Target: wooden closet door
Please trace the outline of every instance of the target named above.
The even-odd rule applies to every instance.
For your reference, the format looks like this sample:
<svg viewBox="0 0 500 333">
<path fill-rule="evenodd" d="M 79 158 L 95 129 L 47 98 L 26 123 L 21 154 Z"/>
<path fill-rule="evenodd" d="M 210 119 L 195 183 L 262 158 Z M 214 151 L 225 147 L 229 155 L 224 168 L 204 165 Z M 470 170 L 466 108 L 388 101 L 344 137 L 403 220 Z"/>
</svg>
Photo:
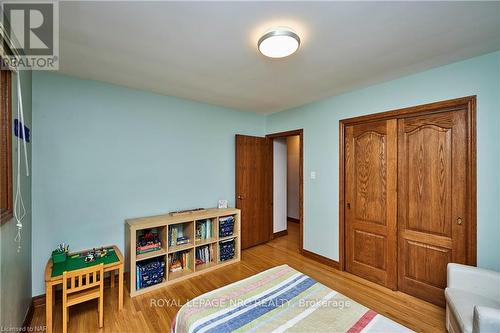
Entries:
<svg viewBox="0 0 500 333">
<path fill-rule="evenodd" d="M 465 263 L 467 244 L 465 226 L 468 214 L 467 201 L 468 190 L 467 185 L 467 118 L 466 111 L 453 111 L 406 118 L 398 121 L 399 144 L 398 163 L 398 219 L 399 241 L 398 289 L 404 292 L 442 306 L 444 305 L 444 295 L 443 291 L 446 286 L 446 271 L 448 262 Z"/>
<path fill-rule="evenodd" d="M 345 134 L 345 206 L 346 236 L 345 240 L 346 266 L 347 271 L 392 289 L 397 289 L 397 231 L 396 227 L 397 209 L 396 189 L 397 185 L 397 119 L 347 126 Z"/>
</svg>

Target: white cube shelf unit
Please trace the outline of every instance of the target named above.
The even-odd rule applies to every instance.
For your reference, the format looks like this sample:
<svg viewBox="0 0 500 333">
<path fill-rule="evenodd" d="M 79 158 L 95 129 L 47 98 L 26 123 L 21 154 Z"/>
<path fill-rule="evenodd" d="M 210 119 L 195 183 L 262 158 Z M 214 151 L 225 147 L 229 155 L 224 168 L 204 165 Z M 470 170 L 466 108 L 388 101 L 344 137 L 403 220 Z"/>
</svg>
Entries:
<svg viewBox="0 0 500 333">
<path fill-rule="evenodd" d="M 231 208 L 223 209 L 213 208 L 198 212 L 175 216 L 169 214 L 131 219 L 126 220 L 126 229 L 127 263 L 130 268 L 130 296 L 133 297 L 183 280 L 239 261 L 241 257 L 240 216 L 240 210 Z M 136 285 L 136 268 L 138 263 L 155 258 L 165 262 L 163 282 L 138 289 Z M 136 247 L 138 236 L 145 232 L 152 229 L 156 231 L 162 247 L 150 252 L 138 254 Z M 234 226 L 232 235 L 225 235 L 219 238 L 219 220 L 230 216 L 234 216 Z M 232 259 L 225 257 L 221 260 L 219 248 L 228 241 L 234 240 L 234 255 Z M 192 265 L 170 272 L 170 262 L 179 257 Z M 175 234 L 180 233 L 187 239 L 186 243 L 179 245 L 172 241 L 174 233 L 172 228 L 175 228 Z M 204 262 L 196 263 L 197 253 L 205 258 L 204 254 L 211 253 Z M 199 238 L 200 230 L 205 234 Z M 208 220 L 212 222 L 203 223 Z"/>
</svg>

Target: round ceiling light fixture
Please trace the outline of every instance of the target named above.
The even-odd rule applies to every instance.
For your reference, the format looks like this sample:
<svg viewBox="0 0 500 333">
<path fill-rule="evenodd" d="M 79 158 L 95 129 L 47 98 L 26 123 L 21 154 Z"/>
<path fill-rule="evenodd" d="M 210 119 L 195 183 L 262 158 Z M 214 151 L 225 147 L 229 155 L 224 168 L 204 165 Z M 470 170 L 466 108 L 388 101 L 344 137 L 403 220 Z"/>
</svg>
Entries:
<svg viewBox="0 0 500 333">
<path fill-rule="evenodd" d="M 266 56 L 272 58 L 281 58 L 286 57 L 296 52 L 299 47 L 300 43 L 300 38 L 294 31 L 289 28 L 283 27 L 278 27 L 270 30 L 263 35 L 258 41 L 258 48 L 261 53 Z"/>
</svg>

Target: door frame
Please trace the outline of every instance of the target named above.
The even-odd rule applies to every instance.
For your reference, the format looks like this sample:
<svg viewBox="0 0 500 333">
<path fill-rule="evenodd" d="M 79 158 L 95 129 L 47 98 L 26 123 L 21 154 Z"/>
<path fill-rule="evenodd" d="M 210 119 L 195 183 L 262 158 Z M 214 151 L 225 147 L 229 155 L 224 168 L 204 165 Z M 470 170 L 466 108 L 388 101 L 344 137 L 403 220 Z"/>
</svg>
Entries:
<svg viewBox="0 0 500 333">
<path fill-rule="evenodd" d="M 303 254 L 304 251 L 303 246 L 303 225 L 304 221 L 303 214 L 303 129 L 296 129 L 283 132 L 274 133 L 266 135 L 266 139 L 267 138 L 273 141 L 277 138 L 285 138 L 291 136 L 299 135 L 299 226 L 300 230 L 299 239 L 299 253 Z M 274 169 L 274 145 L 271 145 L 272 152 L 271 157 L 273 167 Z M 274 215 L 271 220 L 272 222 L 270 239 L 272 239 L 273 231 L 274 219 Z M 272 171 L 271 173 L 273 181 L 270 183 L 274 191 L 274 176 Z"/>
<path fill-rule="evenodd" d="M 477 262 L 477 190 L 476 167 L 476 95 L 453 99 L 394 110 L 362 116 L 339 120 L 339 269 L 345 271 L 345 212 L 344 208 L 345 204 L 345 186 L 344 182 L 345 168 L 345 157 L 344 153 L 345 143 L 345 127 L 349 125 L 355 125 L 361 123 L 391 119 L 397 119 L 406 118 L 412 116 L 424 115 L 465 109 L 467 113 L 467 176 L 468 196 L 467 198 L 468 212 L 467 220 L 471 222 L 467 224 L 467 237 L 466 264 L 476 266 Z"/>
</svg>

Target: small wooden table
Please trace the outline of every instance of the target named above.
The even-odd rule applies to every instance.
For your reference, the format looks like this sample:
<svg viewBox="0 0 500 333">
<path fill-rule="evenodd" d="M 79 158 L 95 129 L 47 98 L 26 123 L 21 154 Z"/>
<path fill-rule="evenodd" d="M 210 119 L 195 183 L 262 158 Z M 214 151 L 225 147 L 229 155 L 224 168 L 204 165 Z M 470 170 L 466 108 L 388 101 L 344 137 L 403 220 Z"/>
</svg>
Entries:
<svg viewBox="0 0 500 333">
<path fill-rule="evenodd" d="M 46 299 L 46 328 L 48 333 L 52 333 L 52 314 L 54 301 L 55 297 L 53 295 L 53 287 L 63 283 L 62 273 L 56 276 L 52 276 L 52 271 L 53 265 L 51 257 L 47 263 L 45 271 Z M 111 287 L 114 287 L 114 279 L 115 271 L 118 270 L 118 302 L 119 310 L 123 309 L 123 278 L 124 262 L 122 253 L 116 245 L 103 247 L 107 248 L 113 247 L 118 260 L 110 263 L 105 263 L 104 268 L 104 272 L 111 272 Z M 89 250 L 68 254 L 69 257 L 89 251 Z"/>
</svg>

